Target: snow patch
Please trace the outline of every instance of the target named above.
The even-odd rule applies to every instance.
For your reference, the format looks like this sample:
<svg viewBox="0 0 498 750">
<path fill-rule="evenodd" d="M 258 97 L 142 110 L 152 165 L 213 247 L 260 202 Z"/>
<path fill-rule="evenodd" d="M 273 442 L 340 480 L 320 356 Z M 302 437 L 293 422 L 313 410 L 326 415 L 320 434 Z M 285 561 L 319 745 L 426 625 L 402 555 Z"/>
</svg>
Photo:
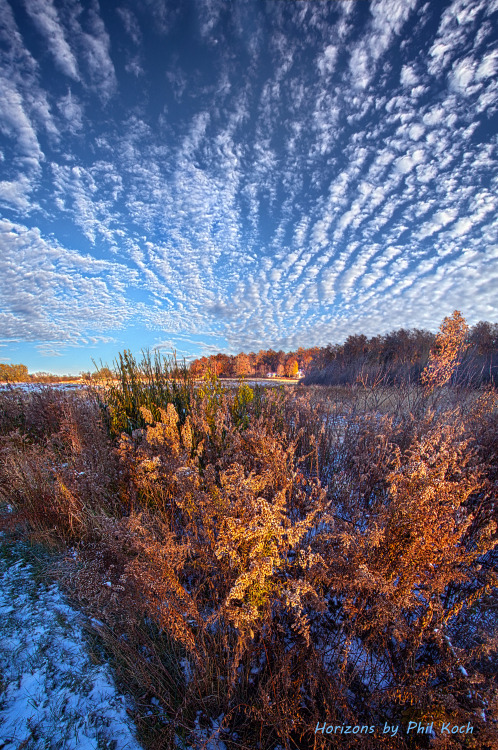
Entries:
<svg viewBox="0 0 498 750">
<path fill-rule="evenodd" d="M 31 749 L 63 747 L 67 750 L 97 750 L 108 743 L 117 750 L 142 750 L 134 735 L 134 728 L 126 712 L 126 699 L 118 693 L 108 666 L 93 664 L 88 653 L 81 626 L 82 616 L 67 604 L 56 585 L 46 586 L 33 580 L 31 566 L 21 561 L 11 564 L 4 558 L 0 558 L 0 669 L 5 687 L 0 696 L 0 732 L 3 750 L 14 750 L 28 743 Z"/>
</svg>

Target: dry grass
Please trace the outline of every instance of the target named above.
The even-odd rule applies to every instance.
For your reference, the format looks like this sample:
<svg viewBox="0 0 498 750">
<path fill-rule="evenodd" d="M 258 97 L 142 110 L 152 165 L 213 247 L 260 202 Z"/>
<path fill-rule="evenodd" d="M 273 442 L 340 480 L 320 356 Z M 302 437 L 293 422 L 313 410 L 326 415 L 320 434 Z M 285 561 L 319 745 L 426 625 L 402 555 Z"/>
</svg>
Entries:
<svg viewBox="0 0 498 750">
<path fill-rule="evenodd" d="M 59 575 L 81 604 L 101 623 L 100 634 L 122 679 L 137 697 L 137 722 L 148 747 L 171 747 L 174 732 L 191 739 L 222 714 L 223 739 L 229 748 L 326 747 L 331 737 L 314 733 L 317 723 L 373 725 L 381 729 L 361 747 L 428 747 L 428 738 L 413 743 L 404 733 L 390 739 L 382 736 L 383 723 L 401 724 L 418 717 L 474 726 L 472 739 L 451 737 L 451 747 L 492 748 L 497 717 L 496 657 L 497 610 L 495 566 L 498 422 L 495 392 L 379 388 L 260 390 L 242 384 L 236 392 L 223 389 L 214 377 L 197 389 L 185 379 L 180 390 L 168 389 L 156 376 L 150 389 L 142 381 L 114 386 L 108 397 L 46 396 L 46 416 L 37 423 L 30 403 L 5 402 L 0 491 L 36 536 L 73 549 Z M 343 737 L 340 747 L 358 746 L 358 739 Z M 440 733 L 430 747 L 450 747 Z M 119 423 L 128 428 L 116 435 Z"/>
</svg>

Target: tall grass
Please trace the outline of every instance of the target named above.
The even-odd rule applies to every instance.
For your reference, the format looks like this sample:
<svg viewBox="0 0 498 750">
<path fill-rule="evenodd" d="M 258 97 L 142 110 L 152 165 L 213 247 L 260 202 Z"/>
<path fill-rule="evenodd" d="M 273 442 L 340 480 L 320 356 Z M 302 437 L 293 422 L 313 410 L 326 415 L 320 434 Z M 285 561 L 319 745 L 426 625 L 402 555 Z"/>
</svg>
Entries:
<svg viewBox="0 0 498 750">
<path fill-rule="evenodd" d="M 152 357 L 149 350 L 142 352 L 142 360 L 136 360 L 130 351 L 126 350 L 119 354 L 111 372 L 113 377 L 104 383 L 104 392 L 102 401 L 106 408 L 110 432 L 114 437 L 124 432 L 130 433 L 135 429 L 143 428 L 145 424 L 141 411 L 142 406 L 150 410 L 154 417 L 158 418 L 160 408 L 166 408 L 167 404 L 172 403 L 183 422 L 189 411 L 193 392 L 193 382 L 185 362 L 178 364 L 175 354 L 169 358 L 163 357 L 156 351 Z"/>
</svg>

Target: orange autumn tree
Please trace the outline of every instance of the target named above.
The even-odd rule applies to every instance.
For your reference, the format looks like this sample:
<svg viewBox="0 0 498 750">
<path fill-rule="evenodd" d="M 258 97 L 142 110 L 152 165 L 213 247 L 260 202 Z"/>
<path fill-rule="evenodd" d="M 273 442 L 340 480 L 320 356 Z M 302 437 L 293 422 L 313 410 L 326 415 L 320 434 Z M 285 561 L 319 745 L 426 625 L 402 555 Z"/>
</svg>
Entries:
<svg viewBox="0 0 498 750">
<path fill-rule="evenodd" d="M 448 383 L 455 369 L 459 365 L 458 357 L 463 351 L 465 347 L 465 339 L 468 333 L 468 327 L 465 320 L 459 311 L 455 310 L 452 315 L 444 318 L 430 353 L 428 362 L 421 376 L 421 382 L 426 392 L 431 393 L 435 388 L 440 387 Z"/>
</svg>

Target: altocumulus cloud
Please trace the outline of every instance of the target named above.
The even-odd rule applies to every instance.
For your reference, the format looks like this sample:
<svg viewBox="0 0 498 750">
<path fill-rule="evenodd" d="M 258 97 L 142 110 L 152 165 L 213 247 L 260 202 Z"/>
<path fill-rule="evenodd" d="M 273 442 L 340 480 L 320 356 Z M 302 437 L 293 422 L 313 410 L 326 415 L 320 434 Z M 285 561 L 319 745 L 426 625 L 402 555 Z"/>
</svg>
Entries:
<svg viewBox="0 0 498 750">
<path fill-rule="evenodd" d="M 0 339 L 52 354 L 63 351 L 66 365 L 84 347 L 105 358 L 108 345 L 172 347 L 191 355 L 220 350 L 234 353 L 269 346 L 287 348 L 340 340 L 356 330 L 371 335 L 399 326 L 436 328 L 442 317 L 458 307 L 470 323 L 496 318 L 497 245 L 496 134 L 498 91 L 497 0 L 456 0 L 430 4 L 420 0 L 324 3 L 238 0 L 121 2 L 46 0 L 0 0 L 0 210 Z"/>
<path fill-rule="evenodd" d="M 102 333 L 120 328 L 133 313 L 126 300 L 126 286 L 137 282 L 137 273 L 123 268 L 118 264 L 72 252 L 42 238 L 38 230 L 0 220 L 0 232 L 2 255 L 0 261 L 0 293 L 2 300 L 2 310 L 0 314 L 0 326 L 4 337 L 20 337 L 35 342 L 50 340 L 60 343 L 77 344 L 86 344 L 92 332 Z"/>
</svg>

